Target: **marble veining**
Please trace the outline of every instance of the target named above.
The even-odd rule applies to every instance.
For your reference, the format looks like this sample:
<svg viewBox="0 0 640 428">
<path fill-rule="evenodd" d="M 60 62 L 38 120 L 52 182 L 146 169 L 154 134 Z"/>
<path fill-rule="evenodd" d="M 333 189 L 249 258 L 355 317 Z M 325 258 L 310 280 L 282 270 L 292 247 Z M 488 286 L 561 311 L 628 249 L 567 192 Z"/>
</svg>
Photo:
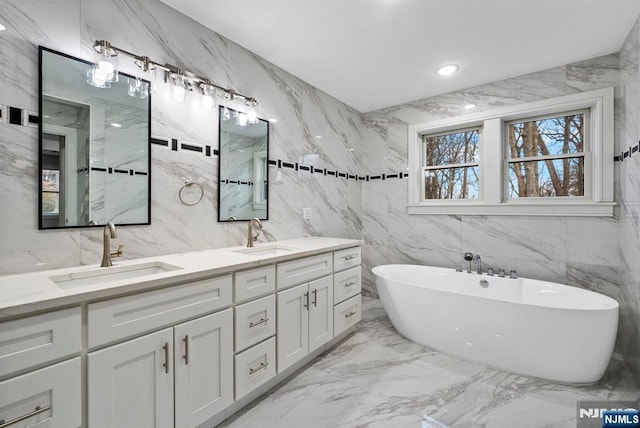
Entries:
<svg viewBox="0 0 640 428">
<path fill-rule="evenodd" d="M 424 414 L 450 427 L 576 427 L 577 400 L 637 400 L 640 396 L 640 390 L 618 356 L 614 356 L 603 379 L 591 386 L 572 386 L 553 383 L 500 371 L 450 356 L 406 340 L 393 329 L 378 300 L 363 298 L 363 319 L 354 334 L 332 350 L 318 358 L 288 381 L 265 395 L 259 400 L 221 424 L 220 427 L 330 427 L 374 426 L 379 427 L 419 427 Z"/>
</svg>

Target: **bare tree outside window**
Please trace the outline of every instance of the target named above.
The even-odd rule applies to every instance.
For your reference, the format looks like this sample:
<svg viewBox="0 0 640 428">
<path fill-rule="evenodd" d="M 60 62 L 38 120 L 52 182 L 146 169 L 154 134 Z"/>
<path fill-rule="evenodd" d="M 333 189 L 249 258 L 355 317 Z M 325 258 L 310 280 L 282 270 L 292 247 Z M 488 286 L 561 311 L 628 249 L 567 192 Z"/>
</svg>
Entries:
<svg viewBox="0 0 640 428">
<path fill-rule="evenodd" d="M 586 111 L 577 113 L 534 120 L 516 122 L 508 124 L 508 145 L 509 157 L 508 198 L 539 197 L 584 196 L 585 184 L 585 127 Z"/>
<path fill-rule="evenodd" d="M 479 180 L 478 173 L 480 129 L 472 129 L 442 134 L 428 135 L 423 136 L 423 161 L 424 199 L 477 199 L 479 195 Z"/>
</svg>

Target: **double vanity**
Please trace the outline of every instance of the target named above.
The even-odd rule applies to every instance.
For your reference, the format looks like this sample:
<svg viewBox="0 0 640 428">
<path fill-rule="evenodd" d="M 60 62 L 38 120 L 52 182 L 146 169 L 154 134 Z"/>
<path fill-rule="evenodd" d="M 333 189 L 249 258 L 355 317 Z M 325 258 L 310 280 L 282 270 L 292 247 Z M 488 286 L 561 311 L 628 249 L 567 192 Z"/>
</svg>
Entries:
<svg viewBox="0 0 640 428">
<path fill-rule="evenodd" d="M 0 277 L 0 426 L 103 427 L 191 427 L 216 425 L 343 339 L 361 318 L 361 241 L 318 237 L 275 242 L 248 248 L 241 247 L 209 250 L 121 262 L 105 269 L 91 266 Z"/>
</svg>

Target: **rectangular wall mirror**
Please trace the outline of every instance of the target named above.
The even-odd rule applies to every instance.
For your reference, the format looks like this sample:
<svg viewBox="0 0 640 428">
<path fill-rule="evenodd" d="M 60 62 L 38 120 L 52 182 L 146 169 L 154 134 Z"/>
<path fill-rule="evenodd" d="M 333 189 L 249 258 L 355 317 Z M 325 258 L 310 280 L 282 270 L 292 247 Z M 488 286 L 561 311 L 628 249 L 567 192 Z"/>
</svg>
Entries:
<svg viewBox="0 0 640 428">
<path fill-rule="evenodd" d="M 97 87 L 88 83 L 94 70 L 94 64 L 40 46 L 39 50 L 40 80 L 39 107 L 40 126 L 39 131 L 39 229 L 47 229 L 103 225 L 109 222 L 119 225 L 133 225 L 150 224 L 150 186 L 151 182 L 150 141 L 150 118 L 151 104 L 148 82 L 123 73 L 117 73 L 118 81 Z M 100 85 L 100 76 L 93 75 Z"/>
<path fill-rule="evenodd" d="M 238 116 L 244 114 L 220 105 L 219 118 L 219 161 L 218 176 L 219 188 L 218 221 L 249 220 L 253 218 L 268 220 L 268 164 L 269 142 L 269 122 L 259 118 L 255 124 L 249 123 Z"/>
</svg>

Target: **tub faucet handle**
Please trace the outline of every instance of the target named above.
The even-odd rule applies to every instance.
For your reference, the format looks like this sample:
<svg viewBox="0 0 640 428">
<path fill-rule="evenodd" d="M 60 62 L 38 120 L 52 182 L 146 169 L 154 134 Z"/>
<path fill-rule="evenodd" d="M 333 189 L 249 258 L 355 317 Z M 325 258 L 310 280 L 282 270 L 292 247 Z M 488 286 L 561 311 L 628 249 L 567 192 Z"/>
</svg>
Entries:
<svg viewBox="0 0 640 428">
<path fill-rule="evenodd" d="M 494 275 L 494 271 L 492 267 L 488 267 L 487 270 L 487 274 L 488 276 L 492 276 Z"/>
<path fill-rule="evenodd" d="M 500 269 L 498 273 L 498 275 L 500 278 L 504 278 L 505 277 L 505 273 L 504 269 Z"/>
<path fill-rule="evenodd" d="M 517 279 L 517 275 L 515 270 L 511 270 L 509 276 L 509 278 L 513 279 Z"/>
</svg>

